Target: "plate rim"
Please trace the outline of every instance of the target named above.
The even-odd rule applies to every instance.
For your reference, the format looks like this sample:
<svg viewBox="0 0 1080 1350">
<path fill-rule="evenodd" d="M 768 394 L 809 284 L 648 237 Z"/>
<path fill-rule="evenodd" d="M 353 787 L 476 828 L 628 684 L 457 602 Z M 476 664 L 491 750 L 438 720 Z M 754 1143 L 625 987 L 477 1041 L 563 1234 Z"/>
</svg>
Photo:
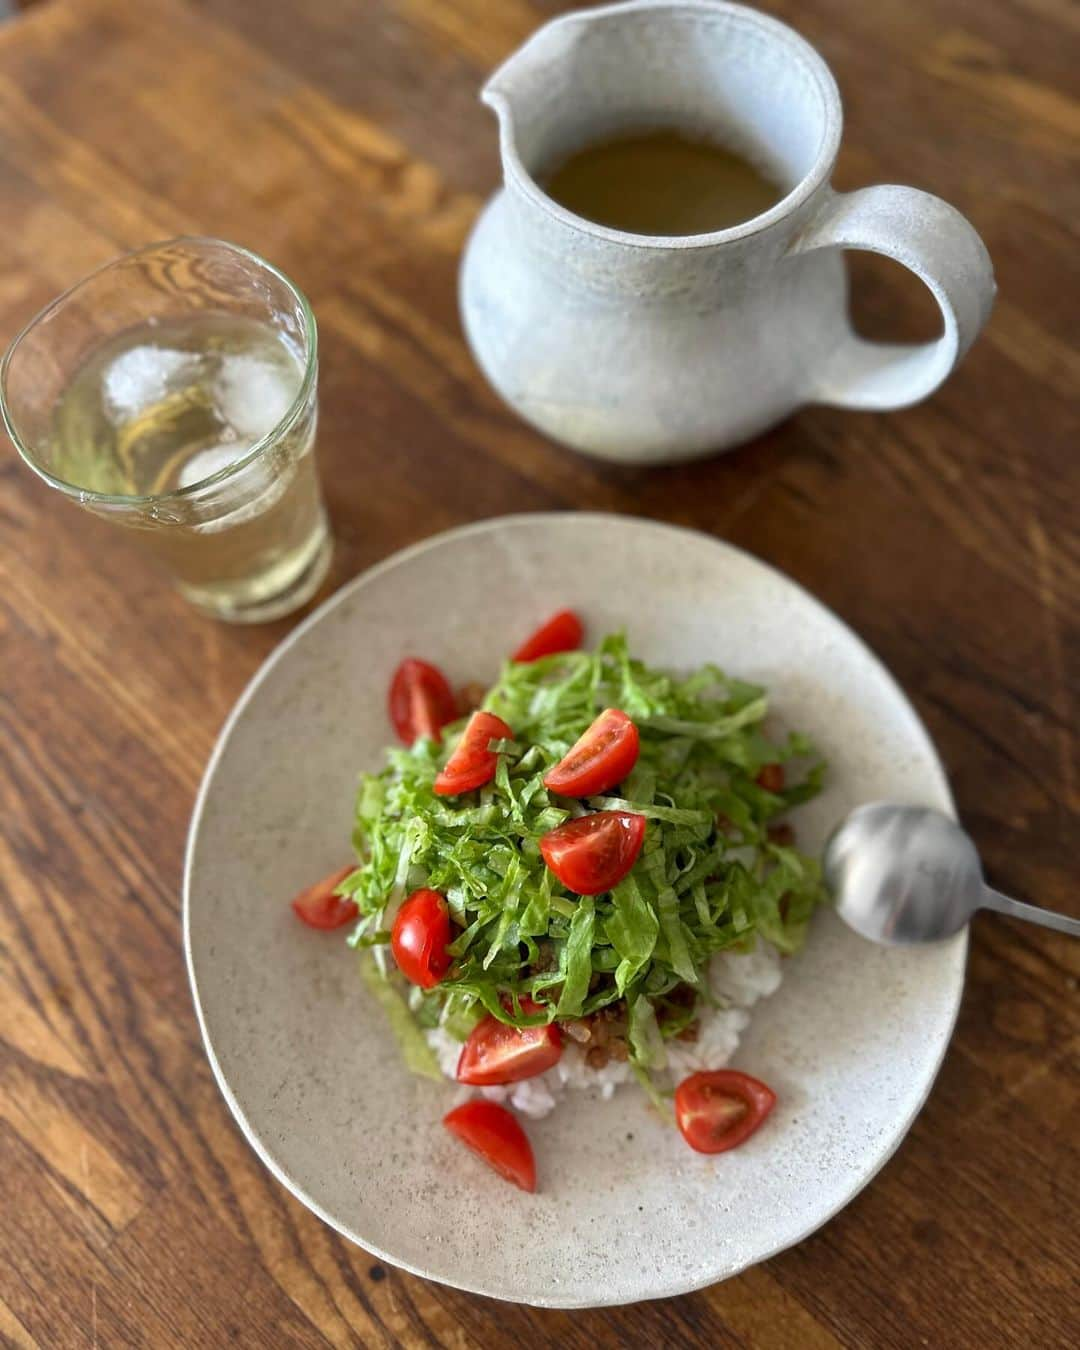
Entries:
<svg viewBox="0 0 1080 1350">
<path fill-rule="evenodd" d="M 858 645 L 913 719 L 939 776 L 947 813 L 956 818 L 955 804 L 941 757 L 915 706 L 885 663 L 853 627 L 803 585 L 772 564 L 725 539 L 688 526 L 616 512 L 555 511 L 511 513 L 453 527 L 407 545 L 358 573 L 324 600 L 267 654 L 236 700 L 220 728 L 197 791 L 185 843 L 182 891 L 182 931 L 185 965 L 202 1043 L 217 1085 L 238 1127 L 262 1163 L 285 1189 L 337 1233 L 377 1259 L 420 1278 L 484 1297 L 541 1308 L 568 1309 L 621 1306 L 691 1293 L 721 1283 L 803 1242 L 848 1206 L 893 1158 L 929 1098 L 952 1040 L 964 993 L 970 929 L 966 928 L 946 941 L 953 946 L 957 980 L 951 1013 L 923 1093 L 903 1121 L 894 1139 L 874 1160 L 873 1165 L 841 1199 L 802 1230 L 715 1277 L 692 1281 L 676 1289 L 654 1283 L 630 1301 L 596 1295 L 586 1298 L 536 1296 L 521 1300 L 469 1280 L 433 1275 L 360 1238 L 349 1226 L 333 1216 L 278 1164 L 254 1128 L 232 1090 L 211 1043 L 199 991 L 191 939 L 192 874 L 198 836 L 213 778 L 233 733 L 256 692 L 278 663 L 330 612 L 384 572 L 453 540 L 519 525 L 537 525 L 571 518 L 579 527 L 595 521 L 612 522 L 692 538 L 745 557 L 797 591 L 801 600 L 826 614 Z"/>
</svg>

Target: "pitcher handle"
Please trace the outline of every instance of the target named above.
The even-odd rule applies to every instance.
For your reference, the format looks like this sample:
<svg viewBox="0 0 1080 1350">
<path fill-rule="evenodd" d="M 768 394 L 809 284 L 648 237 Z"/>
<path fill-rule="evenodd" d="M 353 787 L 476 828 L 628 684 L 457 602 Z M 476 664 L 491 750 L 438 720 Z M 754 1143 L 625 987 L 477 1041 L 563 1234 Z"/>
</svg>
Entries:
<svg viewBox="0 0 1080 1350">
<path fill-rule="evenodd" d="M 909 187 L 881 184 L 845 194 L 833 194 L 791 249 L 798 254 L 824 248 L 854 248 L 880 253 L 904 265 L 925 283 L 940 306 L 945 328 L 941 338 L 922 344 L 885 344 L 862 339 L 850 328 L 826 361 L 809 392 L 808 401 L 851 409 L 880 410 L 906 407 L 935 392 L 966 353 L 989 317 L 996 289 L 990 257 L 980 237 L 964 216 L 937 196 Z"/>
</svg>

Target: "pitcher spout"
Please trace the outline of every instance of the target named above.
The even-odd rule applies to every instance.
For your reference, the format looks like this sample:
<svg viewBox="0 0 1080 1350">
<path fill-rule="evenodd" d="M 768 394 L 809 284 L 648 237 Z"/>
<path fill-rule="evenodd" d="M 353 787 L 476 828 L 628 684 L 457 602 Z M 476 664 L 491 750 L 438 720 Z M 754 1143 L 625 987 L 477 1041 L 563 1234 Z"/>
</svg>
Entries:
<svg viewBox="0 0 1080 1350">
<path fill-rule="evenodd" d="M 573 98 L 575 81 L 580 71 L 577 53 L 591 25 L 597 22 L 604 11 L 590 10 L 564 15 L 544 25 L 494 71 L 481 91 L 481 100 L 494 111 L 499 122 L 504 168 L 512 161 L 531 170 L 538 153 L 545 154 L 551 130 L 550 112 L 554 93 L 560 99 Z"/>
<path fill-rule="evenodd" d="M 482 100 L 497 111 L 506 106 L 516 107 L 523 111 L 549 80 L 561 81 L 564 77 L 563 64 L 579 45 L 587 33 L 598 24 L 606 22 L 621 11 L 638 8 L 642 0 L 630 0 L 629 4 L 604 5 L 593 9 L 576 11 L 559 16 L 539 28 L 491 74 L 481 93 Z M 654 0 L 643 0 L 650 5 Z"/>
</svg>

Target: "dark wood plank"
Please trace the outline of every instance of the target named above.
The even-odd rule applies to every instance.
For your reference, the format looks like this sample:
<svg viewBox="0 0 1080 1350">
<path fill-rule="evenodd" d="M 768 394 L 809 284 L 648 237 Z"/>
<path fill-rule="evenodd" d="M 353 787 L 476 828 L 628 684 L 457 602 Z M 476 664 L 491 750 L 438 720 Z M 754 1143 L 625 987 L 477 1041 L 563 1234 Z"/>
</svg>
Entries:
<svg viewBox="0 0 1080 1350">
<path fill-rule="evenodd" d="M 1078 785 L 1074 707 L 1078 640 L 1077 422 L 1075 10 L 1059 0 L 884 0 L 870 7 L 829 0 L 773 4 L 823 49 L 845 93 L 847 132 L 837 184 L 908 181 L 950 198 L 980 227 L 995 260 L 1002 295 L 987 332 L 955 378 L 928 404 L 883 418 L 812 409 L 732 456 L 671 470 L 626 470 L 577 458 L 533 434 L 501 406 L 475 370 L 458 329 L 455 266 L 468 227 L 499 174 L 493 124 L 475 96 L 486 72 L 558 5 L 557 0 L 335 0 L 295 7 L 239 0 L 53 0 L 0 31 L 0 342 L 63 286 L 125 246 L 185 230 L 224 234 L 275 258 L 312 296 L 322 330 L 320 454 L 339 546 L 331 586 L 406 543 L 452 524 L 504 511 L 579 506 L 646 514 L 719 533 L 789 571 L 863 632 L 909 689 L 940 747 L 995 882 L 1073 913 Z M 2 688 L 0 692 L 0 983 L 0 1338 L 15 1345 L 444 1345 L 789 1347 L 1068 1344 L 1075 1317 L 1079 953 L 1062 938 L 1006 922 L 978 921 L 957 1038 L 928 1106 L 888 1168 L 838 1219 L 797 1249 L 709 1291 L 655 1305 L 574 1314 L 505 1307 L 388 1270 L 334 1236 L 269 1178 L 232 1125 L 201 1052 L 180 956 L 178 895 L 186 817 L 217 729 L 247 678 L 291 623 L 238 631 L 206 623 L 139 567 L 108 525 L 56 502 L 6 448 L 0 458 Z M 892 266 L 856 267 L 859 323 L 878 336 L 920 336 L 929 321 L 925 298 Z"/>
</svg>

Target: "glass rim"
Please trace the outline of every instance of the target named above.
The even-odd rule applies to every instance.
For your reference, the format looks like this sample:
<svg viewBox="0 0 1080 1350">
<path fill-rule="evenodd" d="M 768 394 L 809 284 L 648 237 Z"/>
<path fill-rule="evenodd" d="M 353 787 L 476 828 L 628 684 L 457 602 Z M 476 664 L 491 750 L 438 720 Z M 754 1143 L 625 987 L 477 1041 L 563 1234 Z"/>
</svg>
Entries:
<svg viewBox="0 0 1080 1350">
<path fill-rule="evenodd" d="M 216 236 L 181 235 L 149 243 L 122 253 L 93 269 L 63 291 L 40 310 L 19 330 L 0 360 L 0 419 L 21 458 L 41 478 L 51 486 L 82 503 L 95 503 L 116 506 L 137 506 L 184 498 L 226 481 L 250 464 L 287 432 L 300 416 L 311 393 L 317 370 L 318 342 L 315 316 L 306 295 L 286 273 L 252 250 Z M 284 415 L 237 459 L 194 483 L 159 493 L 143 494 L 104 493 L 80 487 L 54 474 L 41 463 L 17 432 L 8 406 L 7 389 L 11 361 L 21 342 L 29 333 L 88 283 L 113 268 L 140 256 L 177 244 L 190 245 L 214 245 L 243 256 L 278 279 L 298 301 L 303 317 L 307 352 L 303 376 L 299 389 Z"/>
</svg>

